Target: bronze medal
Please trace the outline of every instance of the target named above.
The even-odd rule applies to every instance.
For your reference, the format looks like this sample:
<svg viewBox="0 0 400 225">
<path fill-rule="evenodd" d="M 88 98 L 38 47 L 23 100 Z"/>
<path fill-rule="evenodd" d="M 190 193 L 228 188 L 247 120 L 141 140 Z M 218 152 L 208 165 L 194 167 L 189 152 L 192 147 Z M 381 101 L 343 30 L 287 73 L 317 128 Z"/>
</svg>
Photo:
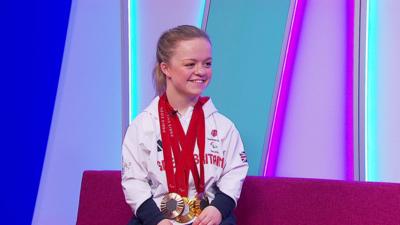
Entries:
<svg viewBox="0 0 400 225">
<path fill-rule="evenodd" d="M 161 207 L 160 205 L 161 211 L 166 218 L 170 219 L 174 219 L 181 214 L 184 210 L 185 205 L 184 201 L 181 196 L 175 193 L 169 193 L 165 195 L 161 202 Z"/>
</svg>

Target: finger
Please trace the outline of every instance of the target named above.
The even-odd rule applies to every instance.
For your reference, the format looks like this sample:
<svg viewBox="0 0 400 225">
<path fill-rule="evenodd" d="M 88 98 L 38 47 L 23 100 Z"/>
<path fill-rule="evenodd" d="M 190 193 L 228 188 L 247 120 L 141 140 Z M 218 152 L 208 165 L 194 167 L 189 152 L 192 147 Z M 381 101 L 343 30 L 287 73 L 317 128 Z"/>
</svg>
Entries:
<svg viewBox="0 0 400 225">
<path fill-rule="evenodd" d="M 205 225 L 218 225 L 212 220 L 211 220 Z"/>
<path fill-rule="evenodd" d="M 200 214 L 199 217 L 194 221 L 197 222 L 192 224 L 195 225 L 205 225 L 208 223 L 205 223 L 206 219 L 206 215 L 204 214 Z"/>
<path fill-rule="evenodd" d="M 200 225 L 201 221 L 201 218 L 198 217 L 198 219 L 197 217 L 193 223 L 193 225 Z"/>
<path fill-rule="evenodd" d="M 211 218 L 206 218 L 204 219 L 203 219 L 199 225 L 207 225 L 211 222 L 212 222 Z"/>
<path fill-rule="evenodd" d="M 196 218 L 196 219 L 193 223 L 192 225 L 204 225 L 203 220 L 205 219 L 203 218 L 200 217 Z"/>
</svg>

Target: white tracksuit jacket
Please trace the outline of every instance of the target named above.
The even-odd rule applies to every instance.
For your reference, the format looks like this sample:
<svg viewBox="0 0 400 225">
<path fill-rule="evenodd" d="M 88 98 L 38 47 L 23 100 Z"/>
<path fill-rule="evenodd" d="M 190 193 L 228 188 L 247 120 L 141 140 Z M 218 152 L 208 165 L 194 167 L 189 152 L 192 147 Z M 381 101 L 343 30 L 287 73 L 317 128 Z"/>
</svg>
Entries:
<svg viewBox="0 0 400 225">
<path fill-rule="evenodd" d="M 156 97 L 151 103 L 130 125 L 125 136 L 122 148 L 122 183 L 125 199 L 135 213 L 142 203 L 152 196 L 159 208 L 164 195 L 168 193 L 168 189 L 165 170 L 163 166 L 163 156 L 160 129 L 159 124 L 158 103 L 159 97 Z M 203 107 L 205 119 L 205 162 L 204 166 L 205 176 L 205 190 L 211 202 L 213 200 L 215 191 L 215 185 L 224 193 L 232 198 L 236 203 L 240 195 L 242 184 L 248 170 L 248 165 L 242 142 L 239 133 L 232 122 L 224 116 L 217 112 L 217 111 L 210 98 Z M 179 117 L 183 128 L 186 133 L 194 107 L 187 110 L 187 114 Z M 196 195 L 196 191 L 192 176 L 190 173 L 189 186 L 189 197 L 192 198 Z M 198 164 L 198 149 L 196 145 L 194 152 L 195 160 Z M 175 221 L 174 224 L 180 224 Z"/>
</svg>

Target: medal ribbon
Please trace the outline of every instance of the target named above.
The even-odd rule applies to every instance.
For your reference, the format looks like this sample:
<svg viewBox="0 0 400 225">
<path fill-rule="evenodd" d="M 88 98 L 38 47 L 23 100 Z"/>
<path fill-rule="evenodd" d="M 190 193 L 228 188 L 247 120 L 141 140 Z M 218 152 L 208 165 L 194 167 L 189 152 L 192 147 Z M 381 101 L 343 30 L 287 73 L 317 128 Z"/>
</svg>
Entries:
<svg viewBox="0 0 400 225">
<path fill-rule="evenodd" d="M 185 134 L 176 112 L 170 105 L 165 94 L 160 97 L 158 108 L 159 108 L 160 127 L 163 146 L 163 151 L 165 164 L 165 168 L 169 192 L 175 192 L 182 196 L 187 197 L 189 188 L 189 173 L 191 172 L 193 177 L 197 193 L 204 193 L 204 166 L 205 144 L 205 120 L 204 113 L 202 106 L 208 101 L 209 97 L 200 97 L 198 101 L 194 107 L 192 117 L 186 135 Z M 199 160 L 200 174 L 196 165 L 193 153 L 195 148 L 196 140 L 199 150 Z M 173 153 L 175 164 L 175 172 L 174 174 L 172 155 Z"/>
</svg>

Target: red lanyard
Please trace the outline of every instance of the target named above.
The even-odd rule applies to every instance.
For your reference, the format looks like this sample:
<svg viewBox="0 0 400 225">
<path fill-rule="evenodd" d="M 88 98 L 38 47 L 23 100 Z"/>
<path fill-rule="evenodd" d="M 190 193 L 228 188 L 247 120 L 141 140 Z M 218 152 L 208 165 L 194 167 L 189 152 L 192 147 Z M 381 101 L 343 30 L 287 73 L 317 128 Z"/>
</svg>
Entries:
<svg viewBox="0 0 400 225">
<path fill-rule="evenodd" d="M 200 193 L 204 192 L 204 169 L 205 135 L 205 122 L 204 113 L 202 107 L 208 100 L 208 97 L 200 97 L 198 101 L 194 107 L 192 117 L 186 135 L 185 134 L 176 112 L 170 105 L 165 94 L 160 97 L 158 106 L 159 112 L 160 127 L 165 165 L 165 168 L 169 192 L 174 192 L 184 197 L 188 196 L 189 184 L 189 173 L 191 172 L 195 183 L 196 191 Z M 193 153 L 195 148 L 196 140 L 199 150 L 199 160 L 200 174 L 195 162 Z M 173 167 L 173 162 L 172 158 L 174 158 L 175 164 L 175 174 Z"/>
</svg>

